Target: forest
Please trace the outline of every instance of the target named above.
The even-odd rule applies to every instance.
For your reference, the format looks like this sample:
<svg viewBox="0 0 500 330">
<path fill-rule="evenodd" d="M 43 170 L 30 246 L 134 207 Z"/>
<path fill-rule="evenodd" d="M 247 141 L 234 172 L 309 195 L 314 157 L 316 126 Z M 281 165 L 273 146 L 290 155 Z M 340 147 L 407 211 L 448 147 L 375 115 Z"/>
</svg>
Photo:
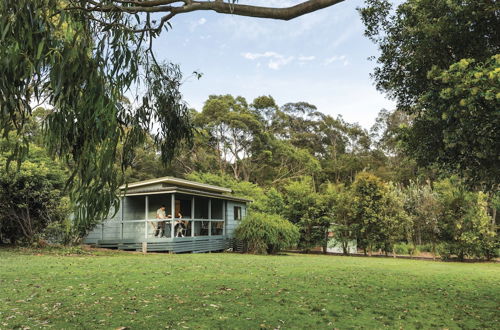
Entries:
<svg viewBox="0 0 500 330">
<path fill-rule="evenodd" d="M 251 212 L 237 234 L 247 242 L 251 253 L 273 253 L 292 247 L 307 251 L 319 246 L 326 250 L 329 231 L 347 254 L 347 243 L 353 240 L 366 255 L 378 251 L 388 254 L 404 247 L 407 251 L 426 250 L 445 258 L 493 259 L 499 255 L 498 214 L 500 207 L 500 68 L 499 4 L 494 1 L 441 1 L 408 0 L 395 7 L 385 0 L 367 0 L 359 11 L 366 35 L 379 49 L 372 78 L 378 90 L 397 102 L 395 109 L 380 109 L 375 123 L 370 129 L 318 111 L 314 105 L 306 102 L 277 103 L 270 94 L 249 100 L 237 95 L 209 95 L 201 109 L 189 109 L 181 96 L 182 74 L 178 65 L 158 62 L 150 48 L 143 48 L 164 28 L 169 29 L 168 15 L 159 28 L 153 28 L 149 15 L 143 23 L 132 2 L 110 8 L 84 1 L 83 8 L 60 8 L 61 4 L 53 0 L 28 2 L 23 0 L 0 4 L 0 100 L 2 108 L 0 119 L 0 242 L 15 244 L 77 243 L 118 203 L 117 188 L 123 183 L 169 175 L 232 188 L 235 194 L 252 199 Z M 133 88 L 144 91 L 141 95 L 128 95 Z M 238 4 L 236 15 L 248 15 Z M 251 231 L 257 225 L 274 230 Z M 135 14 L 138 24 L 129 18 Z M 226 6 L 215 10 L 224 13 Z"/>
<path fill-rule="evenodd" d="M 125 179 L 128 183 L 165 176 L 173 176 L 231 188 L 236 195 L 253 199 L 247 225 L 241 228 L 242 235 L 253 243 L 251 252 L 272 253 L 291 246 L 307 251 L 318 246 L 326 248 L 329 230 L 333 232 L 338 243 L 347 255 L 349 242 L 355 239 L 365 254 L 378 250 L 392 254 L 397 246 L 408 254 L 417 248 L 446 257 L 494 259 L 499 251 L 495 219 L 500 203 L 498 191 L 490 191 L 467 185 L 463 179 L 433 167 L 420 167 L 404 148 L 404 132 L 411 123 L 410 117 L 399 111 L 381 110 L 372 128 L 368 131 L 356 124 L 318 112 L 315 106 L 304 102 L 277 105 L 272 96 L 260 96 L 250 103 L 242 96 L 214 95 L 207 99 L 202 111 L 190 110 L 190 120 L 194 126 L 192 143 L 183 145 L 169 165 L 165 167 L 151 135 L 134 152 L 134 156 L 125 172 Z M 63 188 L 69 172 L 62 163 L 50 159 L 43 147 L 40 122 L 51 112 L 39 107 L 30 126 L 30 134 L 34 141 L 17 177 L 2 175 L 2 202 L 19 210 L 26 195 L 42 205 L 29 204 L 32 211 L 43 210 L 49 214 L 33 214 L 28 217 L 45 219 L 45 223 L 27 223 L 24 215 L 13 217 L 2 225 L 2 237 L 31 242 L 43 239 L 67 243 L 76 242 L 92 228 L 95 222 L 74 224 L 67 220 L 67 213 L 71 209 Z M 276 237 L 261 237 L 245 233 L 261 221 L 266 229 L 276 226 Z M 119 149 L 115 169 L 120 172 L 119 158 L 124 155 Z M 8 140 L 2 140 L 4 150 L 8 149 Z M 37 188 L 36 195 L 30 193 L 33 184 Z M 8 159 L 5 153 L 1 159 L 4 165 Z M 30 186 L 18 191 L 20 186 Z"/>
</svg>

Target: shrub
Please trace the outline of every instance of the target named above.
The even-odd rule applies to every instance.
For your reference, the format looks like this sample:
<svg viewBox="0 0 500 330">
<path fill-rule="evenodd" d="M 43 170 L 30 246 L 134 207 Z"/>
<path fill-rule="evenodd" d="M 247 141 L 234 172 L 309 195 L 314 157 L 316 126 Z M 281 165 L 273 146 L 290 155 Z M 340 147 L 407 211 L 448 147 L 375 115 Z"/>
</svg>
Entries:
<svg viewBox="0 0 500 330">
<path fill-rule="evenodd" d="M 410 248 L 408 244 L 404 243 L 398 243 L 394 244 L 394 250 L 396 254 L 401 255 L 409 255 L 410 253 Z"/>
<path fill-rule="evenodd" d="M 30 146 L 29 158 L 20 165 L 17 171 L 12 168 L 6 171 L 7 155 L 0 153 L 0 242 L 6 241 L 12 244 L 19 243 L 30 244 L 44 239 L 44 231 L 49 225 L 66 221 L 69 211 L 69 207 L 63 191 L 65 179 L 65 173 L 60 165 L 48 157 L 42 149 L 35 146 Z"/>
<path fill-rule="evenodd" d="M 48 225 L 43 232 L 43 238 L 48 242 L 52 244 L 59 244 L 68 245 L 78 240 L 78 235 L 76 235 L 72 227 L 72 223 L 69 218 L 65 218 L 63 221 L 53 222 Z"/>
<path fill-rule="evenodd" d="M 292 247 L 296 245 L 300 237 L 298 228 L 290 222 L 275 214 L 268 214 L 253 212 L 246 217 L 237 228 L 235 234 L 236 239 L 243 242 L 245 252 L 261 254 L 274 254 L 286 248 Z"/>
<path fill-rule="evenodd" d="M 432 253 L 436 252 L 434 251 L 435 249 L 431 243 L 428 243 L 424 244 L 418 245 L 418 249 L 423 252 L 426 252 Z"/>
<path fill-rule="evenodd" d="M 489 259 L 493 257 L 498 246 L 498 237 L 495 231 L 491 227 L 491 219 L 487 212 L 487 201 L 485 193 L 467 191 L 463 185 L 455 178 L 451 178 L 437 183 L 435 185 L 441 201 L 443 210 L 439 224 L 440 230 L 440 239 L 444 246 L 440 250 L 441 256 L 446 259 L 455 256 L 460 260 L 464 260 L 465 257 L 482 258 Z"/>
<path fill-rule="evenodd" d="M 325 218 L 325 212 L 321 197 L 315 190 L 312 177 L 303 177 L 299 180 L 290 182 L 284 186 L 284 195 L 283 193 L 284 205 L 282 215 L 288 220 L 300 228 L 300 239 L 298 244 L 301 249 L 307 251 L 314 247 L 319 245 L 326 246 L 326 233 L 330 225 L 330 221 Z"/>
<path fill-rule="evenodd" d="M 455 247 L 453 247 L 451 243 L 446 244 L 444 243 L 440 243 L 436 245 L 436 250 L 437 254 L 441 257 L 442 260 L 448 260 L 452 259 L 452 257 Z"/>
</svg>

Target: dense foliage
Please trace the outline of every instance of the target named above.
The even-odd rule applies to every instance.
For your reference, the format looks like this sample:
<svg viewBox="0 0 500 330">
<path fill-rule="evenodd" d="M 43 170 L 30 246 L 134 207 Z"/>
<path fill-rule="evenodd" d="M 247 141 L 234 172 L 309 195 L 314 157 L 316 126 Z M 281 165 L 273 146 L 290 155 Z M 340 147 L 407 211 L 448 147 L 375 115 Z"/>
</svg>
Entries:
<svg viewBox="0 0 500 330">
<path fill-rule="evenodd" d="M 66 162 L 71 172 L 67 185 L 70 197 L 76 208 L 74 215 L 76 221 L 86 232 L 120 202 L 115 193 L 123 181 L 123 174 L 135 158 L 135 150 L 146 144 L 150 133 L 164 165 L 169 162 L 180 144 L 191 141 L 192 129 L 187 110 L 179 92 L 182 76 L 177 65 L 157 62 L 153 50 L 153 40 L 163 31 L 169 30 L 172 26 L 170 21 L 174 16 L 200 10 L 212 10 L 224 14 L 287 20 L 334 5 L 338 0 L 320 1 L 306 1 L 298 6 L 272 8 L 253 5 L 240 5 L 235 0 L 219 1 L 171 1 L 5 0 L 0 3 L 0 136 L 7 137 L 14 130 L 20 138 L 16 142 L 10 158 L 21 162 L 28 151 L 31 139 L 25 130 L 36 105 L 44 105 L 53 111 L 43 119 L 45 145 L 52 156 L 57 156 Z M 114 166 L 115 159 L 119 164 L 120 172 Z M 132 98 L 131 102 L 125 99 L 125 95 Z M 158 17 L 152 13 L 160 13 L 164 16 Z M 197 72 L 193 72 L 196 77 L 202 76 Z"/>
<path fill-rule="evenodd" d="M 0 242 L 5 241 L 12 243 L 25 243 L 30 244 L 47 238 L 47 227 L 56 228 L 64 227 L 69 231 L 68 221 L 69 205 L 63 190 L 66 178 L 65 170 L 61 165 L 48 158 L 44 150 L 35 146 L 31 146 L 28 161 L 23 162 L 15 173 L 5 171 L 7 158 L 5 153 L 0 152 Z M 1 146 L 5 146 L 6 142 L 0 139 Z M 70 233 L 66 232 L 65 238 L 70 237 Z"/>
<path fill-rule="evenodd" d="M 244 251 L 259 254 L 274 254 L 284 249 L 295 247 L 300 236 L 298 228 L 290 222 L 278 215 L 254 212 L 250 212 L 236 229 L 235 234 L 235 238 L 244 243 Z"/>
<path fill-rule="evenodd" d="M 366 28 L 365 35 L 379 46 L 380 54 L 377 58 L 378 65 L 373 74 L 377 87 L 397 101 L 397 108 L 411 117 L 404 134 L 406 142 L 404 150 L 422 166 L 432 165 L 465 178 L 471 187 L 495 191 L 499 189 L 500 178 L 498 164 L 500 113 L 499 100 L 498 55 L 500 51 L 500 4 L 493 0 L 406 0 L 394 9 L 388 0 L 366 0 L 366 8 L 359 9 Z"/>
<path fill-rule="evenodd" d="M 458 179 L 454 177 L 436 182 L 433 189 L 428 184 L 420 185 L 414 183 L 400 190 L 367 173 L 360 173 L 353 184 L 349 188 L 338 186 L 329 191 L 334 200 L 331 216 L 333 224 L 332 229 L 337 240 L 343 244 L 344 253 L 347 254 L 347 243 L 356 239 L 359 248 L 363 249 L 365 253 L 380 249 L 387 253 L 398 249 L 399 242 L 409 242 L 413 250 L 419 245 L 430 244 L 429 252 L 438 252 L 444 258 L 455 256 L 462 261 L 466 257 L 491 259 L 499 254 L 500 245 L 494 219 L 488 212 L 487 196 L 481 192 L 472 192 Z"/>
<path fill-rule="evenodd" d="M 483 62 L 478 62 L 472 59 L 463 59 L 444 70 L 434 67 L 428 74 L 429 79 L 433 79 L 433 88 L 423 94 L 418 103 L 419 110 L 408 133 L 404 138 L 407 150 L 412 150 L 412 154 L 420 164 L 426 165 L 437 163 L 449 171 L 462 174 L 471 184 L 490 190 L 498 189 L 500 178 L 499 156 L 500 144 L 500 85 L 500 53 Z"/>
<path fill-rule="evenodd" d="M 58 156 L 67 164 L 71 174 L 67 182 L 71 199 L 78 208 L 75 212 L 75 221 L 86 231 L 107 214 L 110 208 L 118 203 L 116 192 L 119 185 L 123 183 L 123 177 L 114 165 L 116 159 L 122 168 L 128 167 L 137 147 L 143 143 L 155 122 L 160 128 L 154 132 L 154 140 L 160 151 L 163 160 L 170 159 L 179 143 L 191 137 L 191 125 L 188 120 L 187 109 L 179 93 L 181 74 L 176 65 L 157 63 L 152 54 L 144 46 L 152 36 L 146 33 L 138 34 L 124 27 L 131 25 L 130 21 L 118 13 L 103 12 L 100 16 L 101 20 L 114 19 L 115 25 L 104 27 L 99 19 L 90 19 L 85 12 L 74 10 L 64 10 L 70 6 L 80 6 L 78 1 L 40 0 L 8 0 L 0 2 L 0 134 L 5 138 L 14 130 L 20 138 L 11 151 L 13 160 L 22 161 L 28 150 L 31 136 L 26 134 L 27 126 L 33 114 L 33 105 L 40 104 L 52 110 L 43 119 L 44 144 L 52 156 Z M 144 92 L 135 96 L 134 107 L 124 101 L 124 94 L 131 91 L 131 86 Z M 117 151 L 118 144 L 122 144 L 120 160 Z"/>
<path fill-rule="evenodd" d="M 64 196 L 68 195 L 76 209 L 69 230 L 77 237 L 83 237 L 117 203 L 116 192 L 119 184 L 169 175 L 231 188 L 235 194 L 252 199 L 250 220 L 283 225 L 293 224 L 299 230 L 298 249 L 310 250 L 321 245 L 325 251 L 331 234 L 346 252 L 353 239 L 366 254 L 378 250 L 389 253 L 398 247 L 425 244 L 447 256 L 490 258 L 498 252 L 497 216 L 500 206 L 498 157 L 500 116 L 499 110 L 498 5 L 495 1 L 408 0 L 393 10 L 386 0 L 367 0 L 368 6 L 361 11 L 367 35 L 380 46 L 379 66 L 373 74 L 378 87 L 399 102 L 396 111 L 381 110 L 375 124 L 370 130 L 320 112 L 313 104 L 302 102 L 279 104 L 269 94 L 249 101 L 239 95 L 210 95 L 201 110 L 187 109 L 179 92 L 181 74 L 177 65 L 157 63 L 147 44 L 160 32 L 152 28 L 137 33 L 138 22 L 150 22 L 150 16 L 137 15 L 135 24 L 128 12 L 104 11 L 99 22 L 93 19 L 95 13 L 60 9 L 67 1 L 47 0 L 0 2 L 0 132 L 8 139 L 2 162 L 8 165 L 11 159 L 28 161 L 17 174 L 13 163 L 1 171 L 8 188 L 15 180 L 39 182 L 40 195 L 29 202 L 29 209 L 39 205 L 61 210 L 66 208 Z M 61 162 L 68 174 L 64 193 L 60 182 L 46 182 L 53 167 L 58 169 Z M 35 232 L 43 232 L 50 221 L 56 229 L 63 213 L 48 220 L 40 216 Z M 17 199 L 17 190 L 6 188 L 1 192 L 6 203 Z M 48 196 L 40 193 L 51 186 L 53 205 L 45 204 Z M 46 158 L 39 167 L 35 154 L 43 149 Z M 254 251 L 275 250 L 274 246 L 257 245 Z"/>
<path fill-rule="evenodd" d="M 454 254 L 461 260 L 467 257 L 491 258 L 497 256 L 500 248 L 500 242 L 498 236 L 492 227 L 491 217 L 487 214 L 487 206 L 486 197 L 482 192 L 476 193 L 468 191 L 457 180 L 452 178 L 440 182 L 436 184 L 436 188 L 442 208 L 438 224 L 439 232 L 438 237 L 443 244 L 440 253 L 445 259 Z"/>
</svg>

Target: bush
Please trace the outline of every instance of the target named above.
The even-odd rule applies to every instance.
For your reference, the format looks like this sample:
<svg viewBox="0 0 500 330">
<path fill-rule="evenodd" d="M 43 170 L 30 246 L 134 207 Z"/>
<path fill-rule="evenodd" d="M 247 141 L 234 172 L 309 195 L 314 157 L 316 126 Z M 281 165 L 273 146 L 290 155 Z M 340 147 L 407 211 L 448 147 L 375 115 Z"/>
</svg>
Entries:
<svg viewBox="0 0 500 330">
<path fill-rule="evenodd" d="M 491 260 L 500 256 L 500 239 L 498 235 L 497 235 L 484 239 L 482 244 L 479 249 L 477 256 L 481 258 L 481 257 L 486 259 L 487 260 Z"/>
<path fill-rule="evenodd" d="M 454 247 L 452 243 L 441 243 L 436 246 L 436 250 L 437 254 L 441 257 L 442 260 L 451 260 L 453 255 L 456 248 L 457 247 Z"/>
<path fill-rule="evenodd" d="M 436 252 L 434 250 L 433 244 L 429 243 L 424 244 L 418 245 L 418 249 L 423 252 L 427 252 L 432 253 Z"/>
<path fill-rule="evenodd" d="M 294 247 L 297 243 L 300 236 L 298 228 L 290 222 L 275 214 L 268 214 L 253 212 L 246 217 L 237 228 L 235 234 L 236 239 L 244 242 L 244 251 L 259 254 L 274 254 L 286 248 Z"/>
<path fill-rule="evenodd" d="M 440 240 L 443 245 L 440 251 L 440 255 L 446 259 L 456 256 L 459 260 L 463 260 L 467 257 L 472 258 L 479 258 L 490 259 L 494 256 L 498 246 L 498 238 L 497 234 L 491 227 L 491 219 L 487 211 L 487 199 L 485 194 L 481 192 L 473 192 L 466 190 L 462 183 L 455 178 L 452 178 L 435 183 L 443 208 L 439 224 L 440 234 Z"/>
<path fill-rule="evenodd" d="M 21 243 L 29 245 L 33 243 L 44 239 L 44 231 L 51 224 L 61 223 L 67 219 L 69 211 L 69 204 L 64 193 L 65 173 L 61 165 L 50 159 L 41 148 L 30 146 L 30 152 L 27 160 L 22 163 L 16 171 L 12 168 L 7 172 L 6 167 L 8 153 L 4 154 L 0 151 L 0 243 L 4 241 L 12 244 Z"/>
<path fill-rule="evenodd" d="M 59 244 L 68 245 L 72 243 L 77 240 L 77 236 L 72 229 L 72 223 L 70 219 L 67 218 L 62 221 L 57 222 L 53 222 L 48 225 L 43 232 L 43 238 L 48 242 L 52 244 Z"/>
<path fill-rule="evenodd" d="M 394 250 L 396 254 L 401 255 L 417 255 L 419 254 L 421 250 L 420 250 L 419 246 L 414 246 L 413 244 L 407 243 L 397 243 L 395 244 L 394 245 Z"/>
<path fill-rule="evenodd" d="M 410 248 L 408 244 L 404 243 L 397 243 L 395 244 L 394 245 L 394 252 L 399 255 L 409 255 L 410 253 Z"/>
</svg>

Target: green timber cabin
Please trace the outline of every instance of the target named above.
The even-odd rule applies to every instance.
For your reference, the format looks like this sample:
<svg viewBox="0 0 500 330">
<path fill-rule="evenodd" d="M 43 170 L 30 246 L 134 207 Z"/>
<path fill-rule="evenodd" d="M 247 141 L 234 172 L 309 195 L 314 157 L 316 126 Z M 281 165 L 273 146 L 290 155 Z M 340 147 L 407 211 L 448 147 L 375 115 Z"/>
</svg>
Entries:
<svg viewBox="0 0 500 330">
<path fill-rule="evenodd" d="M 131 250 L 181 252 L 198 252 L 221 251 L 230 248 L 235 229 L 247 213 L 247 204 L 250 200 L 230 195 L 232 189 L 171 177 L 164 177 L 155 179 L 131 183 L 120 187 L 121 193 L 120 209 L 116 212 L 111 212 L 110 217 L 99 224 L 85 237 L 84 243 L 106 248 L 115 248 L 125 250 Z M 157 210 L 164 205 L 168 219 L 157 219 Z M 161 224 L 163 233 L 159 233 L 157 229 Z"/>
</svg>

